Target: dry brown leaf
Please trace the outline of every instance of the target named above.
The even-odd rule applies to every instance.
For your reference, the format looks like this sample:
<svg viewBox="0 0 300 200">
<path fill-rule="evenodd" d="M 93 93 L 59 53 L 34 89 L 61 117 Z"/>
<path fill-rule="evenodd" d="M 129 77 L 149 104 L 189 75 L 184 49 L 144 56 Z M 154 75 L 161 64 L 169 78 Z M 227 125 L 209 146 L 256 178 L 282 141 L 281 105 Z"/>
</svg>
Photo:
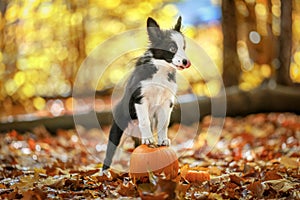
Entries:
<svg viewBox="0 0 300 200">
<path fill-rule="evenodd" d="M 263 195 L 265 188 L 262 183 L 261 181 L 256 181 L 254 182 L 249 185 L 248 185 L 247 189 L 251 191 L 253 196 L 259 198 L 261 198 Z"/>
<path fill-rule="evenodd" d="M 222 173 L 221 169 L 215 166 L 211 167 L 209 169 L 209 174 L 213 175 L 220 176 Z"/>
<path fill-rule="evenodd" d="M 119 194 L 123 196 L 132 197 L 138 196 L 137 195 L 137 190 L 136 185 L 132 184 L 134 183 L 128 182 L 126 183 L 121 183 L 120 189 L 118 191 Z"/>
<path fill-rule="evenodd" d="M 239 177 L 234 174 L 233 175 L 229 175 L 230 179 L 230 181 L 234 183 L 239 186 L 242 186 L 244 184 L 245 180 L 243 178 Z"/>
<path fill-rule="evenodd" d="M 286 192 L 296 187 L 299 187 L 300 185 L 299 183 L 294 183 L 288 180 L 284 179 L 280 179 L 276 180 L 272 180 L 266 181 L 264 183 L 268 184 L 268 185 L 276 191 L 279 192 Z"/>
<path fill-rule="evenodd" d="M 265 176 L 265 179 L 264 180 L 266 181 L 271 180 L 275 180 L 280 179 L 283 177 L 277 173 L 277 170 L 270 170 L 272 171 L 268 171 Z"/>
<path fill-rule="evenodd" d="M 291 158 L 286 156 L 282 156 L 280 160 L 280 163 L 284 165 L 286 168 L 290 168 L 295 169 L 299 167 L 299 163 L 298 160 L 297 162 L 295 158 Z"/>
</svg>

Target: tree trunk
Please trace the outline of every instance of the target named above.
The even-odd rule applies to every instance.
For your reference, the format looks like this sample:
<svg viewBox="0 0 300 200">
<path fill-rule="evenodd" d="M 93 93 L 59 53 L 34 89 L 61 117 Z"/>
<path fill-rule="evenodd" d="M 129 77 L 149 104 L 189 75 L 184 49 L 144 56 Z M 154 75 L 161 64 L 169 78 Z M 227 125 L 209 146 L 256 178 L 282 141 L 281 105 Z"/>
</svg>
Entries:
<svg viewBox="0 0 300 200">
<path fill-rule="evenodd" d="M 224 84 L 226 87 L 236 85 L 238 85 L 239 81 L 239 78 L 241 71 L 239 59 L 237 53 L 237 27 L 236 12 L 235 1 L 233 0 L 223 0 L 222 3 L 222 18 L 223 40 L 223 78 Z"/>
<path fill-rule="evenodd" d="M 6 0 L 1 0 L 0 3 L 0 11 L 2 14 L 3 17 L 4 15 L 7 7 L 7 3 L 8 4 Z"/>
<path fill-rule="evenodd" d="M 277 72 L 277 83 L 284 85 L 291 85 L 293 84 L 289 72 L 291 59 L 292 41 L 292 0 L 281 0 L 281 32 L 279 38 L 279 56 L 280 66 Z"/>
<path fill-rule="evenodd" d="M 7 5 L 7 1 L 5 0 L 0 0 L 0 13 L 1 11 L 0 16 L 2 17 L 4 16 L 6 11 Z M 4 28 L 1 29 L 0 27 L 0 49 L 2 52 L 4 45 Z"/>
<path fill-rule="evenodd" d="M 300 114 L 300 96 L 299 89 L 294 87 L 280 86 L 279 85 L 271 89 L 266 85 L 248 92 L 241 91 L 237 86 L 228 88 L 227 89 L 226 99 L 227 103 L 227 107 L 226 116 L 244 116 L 252 113 L 269 112 L 291 112 Z M 36 127 L 43 126 L 50 132 L 55 133 L 59 129 L 70 129 L 75 127 L 74 119 L 72 115 L 67 115 L 63 116 L 35 119 L 32 121 L 22 121 L 6 122 L 0 121 L 0 134 L 10 130 L 16 130 L 22 132 L 29 131 Z M 180 123 L 188 125 L 192 124 L 201 120 L 204 116 L 212 114 L 211 98 L 205 97 L 199 97 L 199 99 L 188 101 L 175 106 L 171 118 L 171 123 Z M 107 110 L 99 113 L 92 112 L 78 115 L 77 118 L 84 119 L 94 118 L 96 114 L 99 124 L 91 122 L 84 125 L 86 129 L 97 128 L 100 126 L 107 126 L 111 124 L 113 116 L 111 111 Z M 199 105 L 199 109 L 202 113 L 195 114 L 195 105 Z M 181 112 L 186 109 L 185 113 Z"/>
</svg>

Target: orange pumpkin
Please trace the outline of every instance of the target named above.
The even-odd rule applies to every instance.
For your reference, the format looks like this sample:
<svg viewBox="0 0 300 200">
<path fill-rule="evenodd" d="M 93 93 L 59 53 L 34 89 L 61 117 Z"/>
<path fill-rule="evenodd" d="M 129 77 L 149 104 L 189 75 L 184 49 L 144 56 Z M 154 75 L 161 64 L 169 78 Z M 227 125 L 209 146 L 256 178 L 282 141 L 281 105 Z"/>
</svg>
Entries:
<svg viewBox="0 0 300 200">
<path fill-rule="evenodd" d="M 185 176 L 185 179 L 191 182 L 198 182 L 209 181 L 210 179 L 210 175 L 209 173 L 204 171 L 188 170 Z"/>
<path fill-rule="evenodd" d="M 163 146 L 159 147 L 152 147 L 145 145 L 139 145 L 133 152 L 130 159 L 130 166 L 129 173 L 132 178 L 137 179 L 148 176 L 150 171 L 157 175 L 164 173 L 167 178 L 171 179 L 175 178 L 178 174 L 179 165 L 178 164 L 178 159 L 176 154 L 172 148 Z"/>
</svg>

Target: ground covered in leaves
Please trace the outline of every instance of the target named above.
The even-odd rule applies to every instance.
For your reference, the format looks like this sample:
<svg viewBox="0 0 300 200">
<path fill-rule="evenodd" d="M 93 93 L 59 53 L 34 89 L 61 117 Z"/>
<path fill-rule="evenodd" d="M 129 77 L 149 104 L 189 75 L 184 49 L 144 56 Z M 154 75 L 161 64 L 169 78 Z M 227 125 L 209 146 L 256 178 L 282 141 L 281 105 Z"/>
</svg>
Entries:
<svg viewBox="0 0 300 200">
<path fill-rule="evenodd" d="M 196 141 L 197 145 L 189 149 L 179 157 L 180 169 L 177 178 L 170 180 L 163 176 L 155 176 L 150 172 L 149 177 L 133 182 L 127 173 L 113 170 L 109 174 L 102 175 L 99 170 L 101 165 L 81 143 L 74 130 L 61 130 L 54 136 L 50 134 L 42 127 L 36 128 L 31 132 L 21 134 L 15 131 L 0 134 L 0 199 L 83 199 L 122 198 L 120 197 L 147 199 L 276 199 L 300 199 L 300 116 L 288 113 L 253 114 L 243 118 L 226 118 L 222 135 L 213 150 L 204 155 L 203 153 L 206 145 L 204 134 L 208 129 L 211 117 L 206 117 L 200 124 L 201 129 L 198 141 L 204 138 L 202 142 Z M 170 130 L 178 128 L 178 125 L 173 125 Z M 99 152 L 106 148 L 98 147 Z"/>
</svg>

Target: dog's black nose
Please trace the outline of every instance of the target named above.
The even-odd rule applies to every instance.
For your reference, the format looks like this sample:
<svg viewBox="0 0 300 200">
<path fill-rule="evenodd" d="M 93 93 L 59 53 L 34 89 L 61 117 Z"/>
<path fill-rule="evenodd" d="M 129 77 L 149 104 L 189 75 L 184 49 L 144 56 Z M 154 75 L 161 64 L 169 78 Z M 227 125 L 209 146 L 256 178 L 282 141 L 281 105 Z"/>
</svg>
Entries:
<svg viewBox="0 0 300 200">
<path fill-rule="evenodd" d="M 185 68 L 189 68 L 191 66 L 191 62 L 189 60 L 185 59 L 184 60 L 183 58 L 182 63 L 184 67 Z"/>
</svg>

